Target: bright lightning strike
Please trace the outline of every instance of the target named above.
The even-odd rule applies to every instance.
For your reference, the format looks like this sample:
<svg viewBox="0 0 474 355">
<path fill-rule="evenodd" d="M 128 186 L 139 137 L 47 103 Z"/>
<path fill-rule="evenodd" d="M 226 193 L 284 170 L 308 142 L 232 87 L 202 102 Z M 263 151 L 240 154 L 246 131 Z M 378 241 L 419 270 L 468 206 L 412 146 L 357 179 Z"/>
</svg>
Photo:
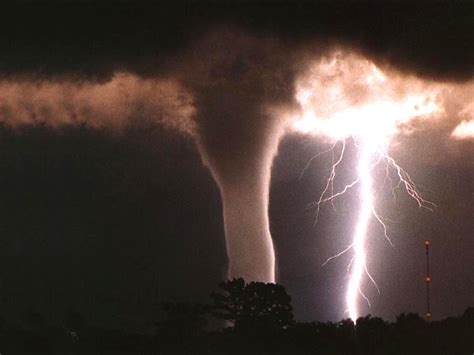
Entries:
<svg viewBox="0 0 474 355">
<path fill-rule="evenodd" d="M 367 268 L 367 259 L 366 244 L 370 222 L 375 219 L 383 228 L 384 237 L 391 243 L 384 220 L 375 210 L 375 201 L 373 169 L 384 160 L 387 165 L 387 175 L 389 179 L 388 168 L 393 168 L 398 178 L 398 187 L 402 186 L 420 207 L 431 209 L 434 205 L 422 197 L 410 176 L 387 154 L 392 137 L 401 130 L 403 125 L 415 118 L 427 117 L 440 109 L 435 102 L 435 92 L 414 79 L 401 81 L 388 79 L 373 63 L 352 55 L 344 55 L 339 52 L 332 57 L 316 64 L 307 76 L 298 83 L 296 98 L 302 107 L 302 114 L 295 122 L 294 128 L 300 132 L 319 134 L 329 137 L 334 141 L 332 148 L 334 152 L 338 141 L 342 142 L 342 147 L 333 164 L 329 176 L 318 201 L 314 203 L 316 210 L 316 221 L 323 203 L 332 202 L 351 188 L 359 187 L 359 208 L 357 222 L 353 232 L 352 243 L 340 253 L 328 259 L 325 263 L 348 252 L 352 252 L 353 256 L 348 267 L 349 279 L 346 296 L 347 310 L 351 319 L 355 321 L 359 315 L 358 302 L 360 296 L 370 304 L 361 287 L 365 275 L 370 279 L 380 293 L 379 288 Z M 334 182 L 338 165 L 343 161 L 347 138 L 353 138 L 358 148 L 358 161 L 355 179 L 338 192 L 334 192 Z"/>
</svg>

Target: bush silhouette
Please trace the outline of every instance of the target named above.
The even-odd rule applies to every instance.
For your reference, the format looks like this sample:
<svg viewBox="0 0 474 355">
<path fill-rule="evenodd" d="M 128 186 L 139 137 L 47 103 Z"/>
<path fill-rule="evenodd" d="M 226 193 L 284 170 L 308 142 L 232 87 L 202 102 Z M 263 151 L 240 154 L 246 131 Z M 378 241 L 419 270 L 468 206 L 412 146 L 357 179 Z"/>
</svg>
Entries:
<svg viewBox="0 0 474 355">
<path fill-rule="evenodd" d="M 215 292 L 211 294 L 213 315 L 232 324 L 235 332 L 271 332 L 283 330 L 294 323 L 294 318 L 291 305 L 291 298 L 282 285 L 270 283 L 254 282 L 247 283 L 241 278 L 219 283 L 220 292 Z"/>
</svg>

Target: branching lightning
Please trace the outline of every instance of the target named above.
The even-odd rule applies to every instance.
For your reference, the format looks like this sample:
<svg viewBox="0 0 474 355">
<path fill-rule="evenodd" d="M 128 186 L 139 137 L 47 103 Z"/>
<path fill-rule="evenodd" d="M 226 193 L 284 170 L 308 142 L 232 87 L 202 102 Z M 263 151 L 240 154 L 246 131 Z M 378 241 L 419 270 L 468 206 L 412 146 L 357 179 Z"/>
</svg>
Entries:
<svg viewBox="0 0 474 355">
<path fill-rule="evenodd" d="M 379 288 L 368 270 L 366 244 L 371 221 L 375 221 L 381 225 L 384 237 L 393 245 L 389 237 L 385 220 L 376 210 L 375 203 L 376 198 L 373 171 L 380 163 L 385 162 L 386 176 L 390 183 L 395 198 L 395 189 L 403 187 L 420 208 L 432 209 L 436 206 L 422 197 L 409 174 L 387 153 L 392 139 L 399 131 L 401 125 L 414 118 L 427 116 L 438 110 L 433 94 L 412 85 L 404 89 L 404 95 L 400 95 L 400 83 L 392 85 L 385 76 L 372 63 L 353 56 L 343 57 L 337 54 L 331 60 L 320 62 L 300 84 L 297 98 L 303 110 L 302 116 L 295 122 L 295 128 L 300 132 L 319 134 L 329 137 L 334 141 L 330 149 L 333 153 L 333 161 L 328 178 L 318 200 L 310 205 L 316 209 L 316 223 L 324 203 L 333 202 L 352 188 L 358 188 L 359 197 L 357 222 L 353 231 L 351 244 L 337 254 L 328 258 L 323 265 L 340 256 L 349 252 L 354 253 L 347 268 L 349 279 L 345 300 L 349 317 L 354 321 L 359 317 L 358 301 L 360 296 L 370 305 L 369 301 L 362 289 L 362 283 L 365 275 L 371 281 L 380 294 Z M 339 191 L 333 191 L 338 166 L 343 162 L 347 138 L 352 138 L 358 150 L 358 160 L 355 178 Z M 395 171 L 398 180 L 395 186 L 389 170 Z M 304 169 L 302 174 L 316 157 L 315 155 Z"/>
<path fill-rule="evenodd" d="M 346 298 L 347 310 L 351 319 L 356 320 L 358 316 L 357 298 L 359 294 L 370 305 L 369 299 L 365 295 L 361 289 L 361 284 L 365 273 L 380 294 L 380 290 L 376 282 L 367 269 L 365 245 L 369 226 L 372 219 L 378 222 L 383 229 L 384 236 L 393 247 L 393 244 L 388 234 L 386 225 L 383 218 L 377 212 L 374 205 L 375 198 L 374 193 L 372 171 L 383 159 L 387 162 L 387 166 L 395 169 L 399 180 L 397 186 L 392 186 L 392 190 L 399 187 L 404 186 L 408 194 L 415 200 L 419 207 L 430 209 L 436 206 L 422 197 L 409 175 L 380 147 L 368 137 L 354 137 L 358 143 L 359 153 L 356 178 L 339 192 L 328 194 L 336 176 L 336 169 L 343 159 L 346 141 L 342 141 L 342 148 L 337 161 L 332 165 L 330 174 L 324 188 L 316 204 L 316 218 L 318 218 L 321 206 L 327 202 L 332 202 L 356 185 L 359 189 L 359 209 L 357 223 L 354 231 L 352 243 L 339 253 L 327 259 L 323 265 L 352 250 L 353 255 L 347 269 L 350 276 Z M 389 170 L 386 175 L 390 179 Z"/>
</svg>

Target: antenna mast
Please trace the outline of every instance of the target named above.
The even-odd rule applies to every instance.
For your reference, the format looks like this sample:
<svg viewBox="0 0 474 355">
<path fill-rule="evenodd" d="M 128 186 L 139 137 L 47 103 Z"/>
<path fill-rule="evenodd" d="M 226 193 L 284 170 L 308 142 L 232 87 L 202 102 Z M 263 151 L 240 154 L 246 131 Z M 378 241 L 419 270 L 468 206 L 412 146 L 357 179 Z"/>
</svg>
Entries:
<svg viewBox="0 0 474 355">
<path fill-rule="evenodd" d="M 431 321 L 431 318 L 432 314 L 430 308 L 430 285 L 431 279 L 430 275 L 429 262 L 429 254 L 430 242 L 429 240 L 425 240 L 424 244 L 426 249 L 426 276 L 425 280 L 426 284 L 426 317 L 428 321 Z"/>
</svg>

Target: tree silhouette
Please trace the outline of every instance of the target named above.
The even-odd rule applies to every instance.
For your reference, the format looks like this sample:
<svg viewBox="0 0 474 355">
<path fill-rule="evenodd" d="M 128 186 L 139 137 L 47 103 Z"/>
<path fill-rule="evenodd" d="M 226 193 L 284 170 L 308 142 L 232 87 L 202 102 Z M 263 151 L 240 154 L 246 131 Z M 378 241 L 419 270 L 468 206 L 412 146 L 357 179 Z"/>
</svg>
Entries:
<svg viewBox="0 0 474 355">
<path fill-rule="evenodd" d="M 209 311 L 208 306 L 201 304 L 195 304 L 183 302 L 162 302 L 161 307 L 166 314 L 166 318 L 164 321 L 157 323 L 160 333 L 179 337 L 184 337 L 195 336 L 203 333 L 208 322 L 206 317 Z"/>
<path fill-rule="evenodd" d="M 22 321 L 24 327 L 29 330 L 38 331 L 44 328 L 46 324 L 45 317 L 44 319 L 43 315 L 30 306 L 26 311 L 24 311 L 21 317 L 21 321 Z"/>
<path fill-rule="evenodd" d="M 73 342 L 77 342 L 81 338 L 86 327 L 86 321 L 84 317 L 80 313 L 76 311 L 71 307 L 66 310 L 64 318 L 64 326 L 67 331 L 70 338 Z"/>
<path fill-rule="evenodd" d="M 396 319 L 394 326 L 394 342 L 393 346 L 399 353 L 414 354 L 424 353 L 422 352 L 426 350 L 426 345 L 428 342 L 429 323 L 419 315 L 414 313 L 407 313 L 409 314 L 401 313 Z"/>
<path fill-rule="evenodd" d="M 357 318 L 356 325 L 357 345 L 366 355 L 375 354 L 381 354 L 386 347 L 387 336 L 389 329 L 388 323 L 382 319 L 377 317 L 373 317 L 369 314 L 368 316 Z"/>
<path fill-rule="evenodd" d="M 254 282 L 247 283 L 241 278 L 219 283 L 220 292 L 215 292 L 210 295 L 213 301 L 213 312 L 214 316 L 232 323 L 236 332 L 273 332 L 285 329 L 294 322 L 291 304 L 291 298 L 282 285 L 270 283 Z"/>
</svg>

